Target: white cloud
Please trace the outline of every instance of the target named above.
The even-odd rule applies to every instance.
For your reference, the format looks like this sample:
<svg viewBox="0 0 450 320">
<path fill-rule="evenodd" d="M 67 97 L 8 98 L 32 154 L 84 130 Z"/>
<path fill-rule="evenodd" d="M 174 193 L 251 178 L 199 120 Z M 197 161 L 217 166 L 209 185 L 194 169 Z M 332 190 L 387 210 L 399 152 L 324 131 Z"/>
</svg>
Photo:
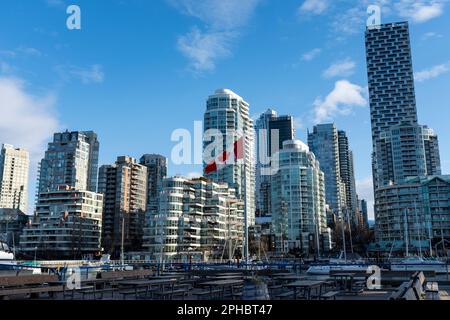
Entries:
<svg viewBox="0 0 450 320">
<path fill-rule="evenodd" d="M 395 4 L 395 6 L 398 12 L 399 16 L 410 19 L 414 22 L 418 23 L 422 23 L 438 17 L 442 15 L 444 11 L 444 4 L 445 0 L 402 0 Z"/>
<path fill-rule="evenodd" d="M 168 0 L 173 6 L 183 14 L 199 19 L 203 24 L 203 28 L 195 27 L 188 33 L 179 37 L 177 41 L 177 46 L 179 51 L 188 58 L 190 68 L 195 72 L 214 71 L 217 61 L 231 55 L 233 45 L 240 34 L 240 29 L 247 24 L 261 0 L 206 0 L 202 1 L 194 0 Z"/>
<path fill-rule="evenodd" d="M 340 61 L 333 64 L 323 72 L 322 76 L 326 78 L 341 77 L 347 77 L 353 74 L 356 64 L 353 60 L 349 59 L 345 59 L 347 60 Z"/>
<path fill-rule="evenodd" d="M 373 184 L 372 175 L 361 180 L 357 180 L 356 183 L 356 190 L 359 197 L 359 199 L 363 199 L 367 201 L 368 210 L 368 214 L 370 219 L 374 219 L 374 199 Z"/>
<path fill-rule="evenodd" d="M 198 172 L 190 172 L 186 174 L 186 176 L 188 179 L 192 179 L 199 178 L 203 176 L 202 173 Z"/>
<path fill-rule="evenodd" d="M 312 60 L 319 55 L 322 51 L 320 48 L 316 48 L 309 51 L 307 52 L 302 55 L 302 60 L 305 61 L 310 61 Z"/>
<path fill-rule="evenodd" d="M 246 24 L 261 0 L 205 0 L 201 1 L 197 0 L 169 0 L 170 3 L 182 13 L 199 19 L 210 27 L 217 30 L 228 30 L 237 28 L 245 25 Z"/>
<path fill-rule="evenodd" d="M 66 66 L 60 65 L 55 67 L 56 72 L 58 73 L 63 80 L 68 81 L 74 78 L 80 80 L 83 84 L 100 83 L 104 82 L 104 74 L 102 66 L 97 64 L 95 64 L 88 67 L 81 67 L 70 65 L 72 66 Z"/>
<path fill-rule="evenodd" d="M 312 14 L 319 15 L 325 12 L 326 10 L 329 6 L 328 0 L 305 0 L 301 6 L 299 8 L 299 12 L 303 14 Z"/>
<path fill-rule="evenodd" d="M 229 47 L 229 43 L 233 37 L 233 35 L 227 32 L 218 32 L 214 33 L 201 31 L 197 28 L 193 28 L 191 32 L 178 38 L 178 48 L 191 62 L 191 67 L 198 72 L 215 70 L 217 60 L 229 56 L 231 53 Z"/>
<path fill-rule="evenodd" d="M 420 71 L 415 73 L 415 80 L 418 82 L 423 82 L 429 79 L 435 78 L 450 71 L 450 60 L 448 63 L 437 65 L 425 70 Z"/>
<path fill-rule="evenodd" d="M 353 84 L 346 80 L 341 80 L 336 82 L 333 90 L 327 96 L 324 100 L 320 97 L 316 98 L 313 105 L 314 109 L 314 119 L 315 123 L 320 123 L 324 121 L 333 119 L 337 115 L 348 115 L 354 106 L 363 106 L 367 105 L 367 101 L 364 96 L 366 91 L 363 87 Z"/>
<path fill-rule="evenodd" d="M 20 79 L 8 77 L 0 77 L 0 109 L 1 113 L 0 122 L 0 142 L 12 144 L 18 147 L 26 148 L 30 153 L 31 158 L 35 165 L 40 159 L 45 148 L 45 144 L 47 140 L 60 126 L 54 110 L 55 98 L 51 94 L 43 97 L 34 96 L 27 92 L 24 82 Z"/>
</svg>

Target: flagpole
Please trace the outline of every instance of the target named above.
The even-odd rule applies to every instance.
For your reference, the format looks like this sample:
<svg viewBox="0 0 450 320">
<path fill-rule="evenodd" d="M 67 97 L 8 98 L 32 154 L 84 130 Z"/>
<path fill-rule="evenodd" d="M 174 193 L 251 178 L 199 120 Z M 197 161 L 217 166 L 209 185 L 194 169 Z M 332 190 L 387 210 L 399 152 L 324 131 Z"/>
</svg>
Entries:
<svg viewBox="0 0 450 320">
<path fill-rule="evenodd" d="M 248 227 L 248 217 L 247 202 L 248 204 L 247 198 L 248 194 L 247 193 L 247 177 L 246 170 L 245 155 L 244 157 L 244 225 L 245 231 L 244 229 L 245 235 L 245 248 L 244 246 L 245 262 L 246 266 L 248 265 L 249 259 L 249 245 L 248 240 L 249 242 Z"/>
<path fill-rule="evenodd" d="M 244 251 L 246 268 L 249 262 L 249 245 L 248 224 L 248 203 L 247 196 L 248 198 L 247 187 L 247 177 L 246 158 L 245 137 L 244 135 L 243 148 L 244 150 L 243 155 L 244 177 L 244 226 L 245 244 Z"/>
</svg>

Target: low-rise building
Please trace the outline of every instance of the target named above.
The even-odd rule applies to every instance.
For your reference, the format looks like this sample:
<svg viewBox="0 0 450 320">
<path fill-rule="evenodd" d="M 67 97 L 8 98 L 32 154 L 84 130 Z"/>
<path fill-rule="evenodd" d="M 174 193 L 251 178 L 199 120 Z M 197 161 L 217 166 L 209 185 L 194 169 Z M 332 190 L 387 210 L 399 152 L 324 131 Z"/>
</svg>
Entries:
<svg viewBox="0 0 450 320">
<path fill-rule="evenodd" d="M 375 228 L 376 244 L 373 248 L 379 251 L 405 253 L 407 248 L 410 253 L 427 253 L 431 251 L 445 254 L 450 246 L 450 175 L 433 176 L 407 178 L 404 183 L 396 185 L 386 186 L 378 189 L 376 193 L 375 217 L 376 223 Z"/>
<path fill-rule="evenodd" d="M 0 208 L 0 241 L 7 243 L 8 246 L 14 248 L 19 245 L 20 237 L 23 229 L 26 225 L 29 219 L 27 215 L 18 209 Z"/>
</svg>

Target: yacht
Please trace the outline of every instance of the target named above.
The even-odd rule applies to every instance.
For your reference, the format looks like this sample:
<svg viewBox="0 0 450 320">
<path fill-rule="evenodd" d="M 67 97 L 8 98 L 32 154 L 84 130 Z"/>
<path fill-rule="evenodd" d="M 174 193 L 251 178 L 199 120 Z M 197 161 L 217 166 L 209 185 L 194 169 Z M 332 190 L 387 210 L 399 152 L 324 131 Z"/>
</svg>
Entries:
<svg viewBox="0 0 450 320">
<path fill-rule="evenodd" d="M 328 275 L 332 271 L 352 272 L 365 271 L 367 270 L 368 266 L 365 260 L 360 257 L 356 255 L 349 258 L 342 252 L 341 252 L 340 256 L 336 258 L 330 258 L 329 263 L 323 264 L 316 264 L 312 265 L 308 268 L 307 273 L 313 275 Z"/>
<path fill-rule="evenodd" d="M 17 264 L 14 258 L 14 254 L 11 251 L 7 244 L 3 242 L 0 242 L 0 270 L 9 270 L 14 269 L 14 268 Z"/>
<path fill-rule="evenodd" d="M 450 267 L 445 263 L 436 259 L 431 258 L 415 257 L 408 257 L 396 263 L 391 263 L 390 269 L 393 271 L 433 271 L 440 274 L 445 274 L 449 273 Z"/>
</svg>

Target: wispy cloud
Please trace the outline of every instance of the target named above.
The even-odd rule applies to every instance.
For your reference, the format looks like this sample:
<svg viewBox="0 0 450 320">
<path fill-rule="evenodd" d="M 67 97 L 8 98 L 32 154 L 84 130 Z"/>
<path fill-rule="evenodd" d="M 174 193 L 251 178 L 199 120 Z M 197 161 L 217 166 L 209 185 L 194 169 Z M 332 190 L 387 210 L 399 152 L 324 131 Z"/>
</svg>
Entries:
<svg viewBox="0 0 450 320">
<path fill-rule="evenodd" d="M 319 15 L 325 12 L 329 6 L 329 1 L 327 0 L 305 0 L 299 8 L 299 13 L 302 14 L 310 14 Z"/>
<path fill-rule="evenodd" d="M 26 47 L 22 46 L 11 50 L 0 50 L 0 55 L 3 56 L 13 58 L 21 54 L 21 55 L 25 55 L 37 57 L 43 56 L 43 53 L 39 50 L 35 48 L 31 47 Z"/>
<path fill-rule="evenodd" d="M 336 116 L 341 115 L 347 115 L 351 113 L 353 107 L 358 106 L 367 106 L 367 101 L 365 97 L 366 91 L 363 87 L 352 83 L 346 80 L 341 80 L 336 82 L 333 90 L 323 99 L 319 97 L 314 101 L 313 106 L 314 119 L 315 123 L 319 123 L 331 120 Z"/>
<path fill-rule="evenodd" d="M 320 48 L 316 48 L 303 54 L 301 60 L 304 61 L 311 61 L 317 57 L 322 51 Z"/>
<path fill-rule="evenodd" d="M 51 7 L 61 8 L 63 7 L 67 7 L 66 3 L 62 0 L 45 0 L 46 4 Z"/>
<path fill-rule="evenodd" d="M 398 12 L 398 15 L 401 17 L 407 18 L 417 23 L 422 23 L 438 17 L 442 15 L 444 11 L 444 7 L 446 0 L 401 0 L 394 5 Z"/>
<path fill-rule="evenodd" d="M 178 49 L 190 60 L 191 67 L 196 71 L 211 71 L 215 69 L 217 59 L 225 58 L 231 55 L 230 47 L 230 43 L 234 37 L 233 33 L 225 32 L 203 32 L 196 27 L 194 27 L 191 32 L 178 38 Z"/>
<path fill-rule="evenodd" d="M 218 0 L 207 0 L 203 1 L 191 0 L 168 0 L 177 10 L 183 14 L 199 19 L 203 26 L 201 28 L 197 26 L 192 28 L 190 32 L 179 37 L 177 41 L 178 50 L 188 58 L 190 69 L 197 73 L 214 70 L 218 60 L 225 58 L 231 55 L 232 51 L 232 47 L 236 40 L 241 34 L 241 28 L 247 24 L 261 0 L 230 0 L 226 1 Z"/>
<path fill-rule="evenodd" d="M 353 74 L 356 66 L 356 63 L 352 60 L 348 58 L 346 60 L 340 61 L 333 64 L 325 70 L 323 71 L 322 76 L 325 78 L 343 77 L 347 77 Z"/>
<path fill-rule="evenodd" d="M 69 66 L 60 65 L 55 67 L 56 71 L 64 81 L 69 81 L 72 79 L 77 79 L 84 84 L 96 84 L 104 82 L 104 74 L 102 66 L 97 64 L 95 64 L 88 67 L 80 67 L 71 65 Z"/>
<path fill-rule="evenodd" d="M 423 82 L 430 79 L 438 77 L 443 74 L 450 72 L 450 60 L 449 62 L 431 67 L 431 68 L 420 71 L 415 73 L 414 77 L 417 82 Z"/>
<path fill-rule="evenodd" d="M 422 36 L 422 40 L 426 40 L 434 38 L 441 38 L 443 37 L 442 34 L 440 34 L 436 32 L 427 32 Z"/>
</svg>

